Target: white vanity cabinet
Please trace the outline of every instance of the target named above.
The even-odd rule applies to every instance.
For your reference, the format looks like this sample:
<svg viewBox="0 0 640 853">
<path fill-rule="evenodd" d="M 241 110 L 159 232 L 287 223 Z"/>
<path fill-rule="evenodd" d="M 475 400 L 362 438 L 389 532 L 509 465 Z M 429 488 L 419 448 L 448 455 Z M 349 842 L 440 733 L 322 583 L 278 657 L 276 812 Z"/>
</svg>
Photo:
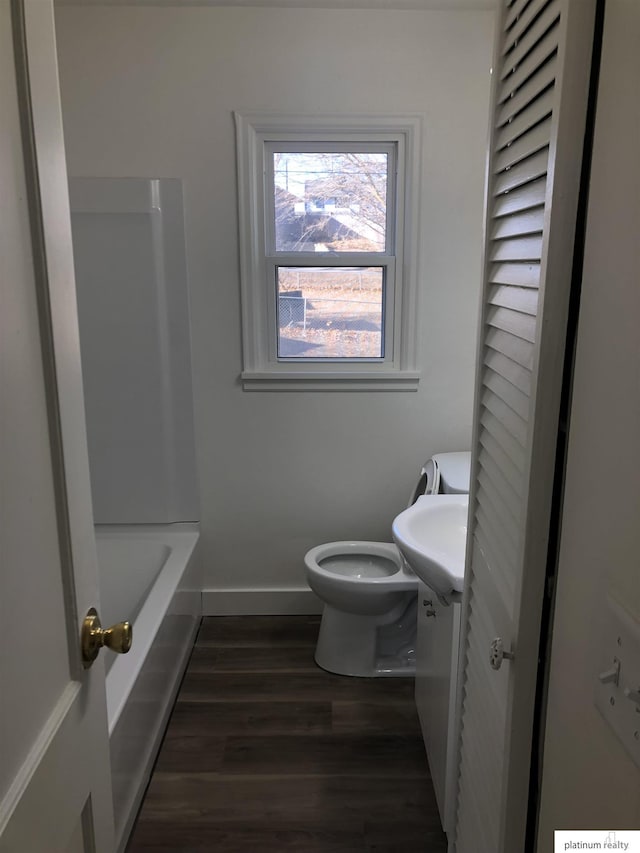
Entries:
<svg viewBox="0 0 640 853">
<path fill-rule="evenodd" d="M 455 783 L 452 755 L 454 735 L 455 704 L 460 627 L 460 604 L 443 605 L 429 587 L 420 581 L 418 609 L 415 698 L 438 806 L 443 827 L 448 832 L 452 825 L 453 794 Z"/>
</svg>

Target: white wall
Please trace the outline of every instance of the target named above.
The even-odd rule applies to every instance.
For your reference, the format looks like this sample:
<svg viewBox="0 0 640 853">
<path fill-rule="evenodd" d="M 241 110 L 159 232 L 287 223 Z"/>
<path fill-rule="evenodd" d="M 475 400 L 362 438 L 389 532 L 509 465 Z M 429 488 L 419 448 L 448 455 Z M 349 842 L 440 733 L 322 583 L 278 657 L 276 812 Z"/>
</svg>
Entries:
<svg viewBox="0 0 640 853">
<path fill-rule="evenodd" d="M 640 824 L 640 773 L 594 706 L 594 691 L 598 672 L 602 670 L 601 640 L 607 592 L 623 604 L 631 616 L 640 622 L 640 441 L 640 352 L 638 328 L 640 313 L 640 247 L 640 170 L 637 147 L 640 130 L 640 103 L 637 92 L 640 77 L 640 6 L 636 0 L 607 0 L 584 272 L 570 431 L 566 489 L 552 648 L 538 853 L 552 853 L 554 828 L 636 829 Z"/>
<path fill-rule="evenodd" d="M 205 588 L 299 587 L 304 585 L 302 558 L 308 547 L 324 541 L 351 537 L 389 540 L 391 518 L 404 507 L 419 465 L 433 452 L 470 447 L 476 325 L 479 292 L 483 178 L 493 18 L 492 12 L 397 11 L 229 8 L 58 7 L 57 13 L 60 68 L 70 175 L 181 177 L 184 183 L 192 323 L 196 437 L 201 489 Z M 241 353 L 233 109 L 323 112 L 425 113 L 420 256 L 421 383 L 418 393 L 243 392 L 239 384 Z"/>
</svg>

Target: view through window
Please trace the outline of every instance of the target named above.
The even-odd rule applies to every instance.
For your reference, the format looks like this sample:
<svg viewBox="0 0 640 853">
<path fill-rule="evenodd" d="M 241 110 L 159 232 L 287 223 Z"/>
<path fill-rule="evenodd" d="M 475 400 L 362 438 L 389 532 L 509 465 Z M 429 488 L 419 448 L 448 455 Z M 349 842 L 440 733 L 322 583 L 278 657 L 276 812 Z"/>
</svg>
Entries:
<svg viewBox="0 0 640 853">
<path fill-rule="evenodd" d="M 324 151 L 274 151 L 273 156 L 273 246 L 275 258 L 275 281 L 277 293 L 278 359 L 384 359 L 384 321 L 386 266 L 375 263 L 377 256 L 389 254 L 389 213 L 387 201 L 389 181 L 389 153 L 385 151 L 330 150 Z"/>
</svg>

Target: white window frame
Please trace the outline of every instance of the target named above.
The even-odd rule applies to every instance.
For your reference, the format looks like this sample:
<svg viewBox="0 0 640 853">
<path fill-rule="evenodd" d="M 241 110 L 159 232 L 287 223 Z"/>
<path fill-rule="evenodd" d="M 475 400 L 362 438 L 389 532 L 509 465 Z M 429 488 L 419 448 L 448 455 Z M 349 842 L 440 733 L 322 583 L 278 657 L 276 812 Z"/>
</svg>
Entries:
<svg viewBox="0 0 640 853">
<path fill-rule="evenodd" d="M 417 254 L 421 121 L 420 116 L 310 116 L 236 112 L 240 254 L 243 346 L 242 386 L 247 390 L 416 390 L 420 376 L 417 366 Z M 373 150 L 389 152 L 388 209 L 394 220 L 387 222 L 387 246 L 383 252 L 339 253 L 340 266 L 375 266 L 385 268 L 383 315 L 384 356 L 380 358 L 299 359 L 277 357 L 277 315 L 276 270 L 278 266 L 302 266 L 313 258 L 313 266 L 335 266 L 336 256 L 322 257 L 323 253 L 276 252 L 272 209 L 267 209 L 267 188 L 273 184 L 273 150 L 348 150 L 350 145 L 359 151 Z"/>
</svg>

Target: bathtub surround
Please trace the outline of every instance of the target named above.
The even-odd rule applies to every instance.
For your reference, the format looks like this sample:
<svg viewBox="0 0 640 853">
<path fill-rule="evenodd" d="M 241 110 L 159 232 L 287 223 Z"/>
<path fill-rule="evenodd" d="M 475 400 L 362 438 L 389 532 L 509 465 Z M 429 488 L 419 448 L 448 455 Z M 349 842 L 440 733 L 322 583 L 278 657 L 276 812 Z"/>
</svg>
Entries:
<svg viewBox="0 0 640 853">
<path fill-rule="evenodd" d="M 493 14 L 488 11 L 412 11 L 318 9 L 89 6 L 57 7 L 58 42 L 68 162 L 71 174 L 98 177 L 148 176 L 181 178 L 184 194 L 187 257 L 192 318 L 192 352 L 198 475 L 200 479 L 205 612 L 306 612 L 320 609 L 303 582 L 303 555 L 318 543 L 349 538 L 390 542 L 390 520 L 404 507 L 418 467 L 434 452 L 469 447 L 480 265 L 482 194 Z M 357 392 L 246 393 L 240 386 L 241 359 L 235 147 L 232 111 L 424 114 L 421 191 L 423 206 L 419 229 L 419 386 L 416 393 Z"/>
<path fill-rule="evenodd" d="M 69 182 L 74 254 L 94 517 L 97 524 L 128 524 L 194 522 L 200 518 L 194 444 L 188 296 L 182 188 L 179 180 L 128 178 L 71 178 Z"/>
<path fill-rule="evenodd" d="M 134 642 L 128 654 L 106 657 L 106 694 L 113 801 L 117 849 L 123 851 L 148 780 L 200 621 L 202 580 L 197 550 L 199 531 L 195 521 L 199 517 L 193 430 L 187 279 L 181 182 L 177 180 L 129 178 L 76 178 L 69 181 L 88 445 L 99 574 L 101 619 L 106 626 L 127 618 L 133 625 Z"/>
<path fill-rule="evenodd" d="M 128 655 L 106 657 L 106 698 L 117 851 L 123 851 L 148 780 L 200 621 L 202 578 L 196 547 L 200 536 L 196 522 L 199 516 L 194 447 L 189 322 L 182 188 L 179 180 L 128 178 L 72 178 L 69 186 L 91 487 L 99 572 L 100 610 L 104 626 L 126 619 L 133 624 L 134 641 Z"/>
<path fill-rule="evenodd" d="M 129 612 L 121 609 L 124 597 L 140 609 L 131 618 L 134 628 L 134 641 L 130 653 L 112 658 L 107 664 L 106 686 L 112 782 L 117 849 L 123 851 L 147 784 L 200 622 L 201 604 L 201 573 L 197 548 L 198 532 L 197 525 L 152 525 L 103 526 L 96 529 L 100 574 L 102 613 Z M 110 584 L 103 575 L 128 574 L 128 586 Z M 132 565 L 141 568 L 140 572 L 131 572 Z"/>
</svg>

